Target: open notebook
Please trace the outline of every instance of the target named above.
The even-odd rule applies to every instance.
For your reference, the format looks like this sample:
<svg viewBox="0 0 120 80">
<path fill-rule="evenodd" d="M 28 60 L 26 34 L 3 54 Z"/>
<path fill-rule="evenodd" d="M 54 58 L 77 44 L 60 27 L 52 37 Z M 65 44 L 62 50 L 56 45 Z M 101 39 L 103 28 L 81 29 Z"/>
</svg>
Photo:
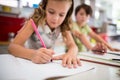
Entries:
<svg viewBox="0 0 120 80">
<path fill-rule="evenodd" d="M 114 59 L 120 59 L 120 55 L 116 54 L 118 55 L 114 54 L 113 55 L 111 51 L 111 53 L 107 53 L 103 55 L 94 54 L 93 52 L 80 52 L 79 55 L 80 59 L 86 61 L 98 63 L 109 65 L 117 67 L 120 67 L 120 61 L 111 60 Z"/>
<path fill-rule="evenodd" d="M 5 55 L 0 55 L 0 65 L 3 65 L 0 68 L 0 75 L 3 77 L 0 77 L 0 80 L 43 80 L 47 78 L 53 77 L 66 76 L 74 75 L 78 73 L 82 73 L 83 72 L 88 71 L 95 68 L 94 66 L 85 64 L 86 63 L 82 63 L 82 66 L 79 67 L 75 69 L 70 69 L 62 67 L 61 62 L 62 61 L 54 61 L 47 64 L 35 64 L 28 60 L 23 59 L 14 57 L 14 56 L 7 54 Z"/>
</svg>

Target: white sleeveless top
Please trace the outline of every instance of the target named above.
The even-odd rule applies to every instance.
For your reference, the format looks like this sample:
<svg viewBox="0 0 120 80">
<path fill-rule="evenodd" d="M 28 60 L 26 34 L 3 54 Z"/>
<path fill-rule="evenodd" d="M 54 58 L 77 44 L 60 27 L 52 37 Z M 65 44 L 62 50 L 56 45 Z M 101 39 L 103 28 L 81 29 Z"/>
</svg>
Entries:
<svg viewBox="0 0 120 80">
<path fill-rule="evenodd" d="M 57 39 L 61 31 L 60 32 L 60 27 L 58 27 L 52 32 L 50 28 L 49 29 L 48 25 L 46 25 L 43 27 L 39 26 L 38 29 L 39 33 L 43 40 L 47 48 L 52 48 L 54 46 L 55 42 Z M 43 47 L 40 41 L 35 33 L 36 32 L 34 32 L 31 37 L 27 40 L 27 47 L 31 48 L 32 49 L 38 49 L 42 47 Z"/>
</svg>

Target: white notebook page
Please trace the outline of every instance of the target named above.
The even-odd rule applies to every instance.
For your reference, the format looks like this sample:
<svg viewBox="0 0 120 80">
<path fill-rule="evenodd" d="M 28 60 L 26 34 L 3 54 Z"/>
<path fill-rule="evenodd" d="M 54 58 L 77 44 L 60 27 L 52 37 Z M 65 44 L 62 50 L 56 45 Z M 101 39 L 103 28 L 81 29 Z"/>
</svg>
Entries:
<svg viewBox="0 0 120 80">
<path fill-rule="evenodd" d="M 1 77 L 3 78 L 0 79 L 1 80 L 7 80 L 5 79 L 10 80 L 43 80 L 50 77 L 65 76 L 76 75 L 74 74 L 81 73 L 87 71 L 88 71 L 95 68 L 94 66 L 89 65 L 82 63 L 82 66 L 79 67 L 75 69 L 74 68 L 72 69 L 65 68 L 61 65 L 61 61 L 59 60 L 60 61 L 55 61 L 45 64 L 36 64 L 31 62 L 31 61 L 24 59 L 14 57 L 11 55 L 8 54 L 4 55 L 0 55 L 0 63 L 2 66 L 0 68 L 0 75 L 6 75 Z"/>
</svg>

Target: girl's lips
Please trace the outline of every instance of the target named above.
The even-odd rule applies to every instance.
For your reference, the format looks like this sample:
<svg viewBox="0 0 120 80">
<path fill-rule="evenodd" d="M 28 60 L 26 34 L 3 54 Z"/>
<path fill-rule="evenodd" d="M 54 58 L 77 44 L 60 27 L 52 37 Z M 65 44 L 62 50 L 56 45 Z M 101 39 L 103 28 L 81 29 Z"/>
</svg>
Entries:
<svg viewBox="0 0 120 80">
<path fill-rule="evenodd" d="M 51 22 L 52 24 L 56 24 L 56 22 Z"/>
</svg>

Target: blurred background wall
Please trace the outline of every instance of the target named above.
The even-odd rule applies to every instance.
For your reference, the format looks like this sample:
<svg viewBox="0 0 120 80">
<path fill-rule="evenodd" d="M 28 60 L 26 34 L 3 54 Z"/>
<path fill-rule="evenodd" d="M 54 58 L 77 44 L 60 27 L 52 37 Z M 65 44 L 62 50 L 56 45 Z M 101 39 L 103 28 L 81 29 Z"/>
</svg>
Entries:
<svg viewBox="0 0 120 80">
<path fill-rule="evenodd" d="M 119 36 L 120 32 L 120 8 L 119 6 L 120 0 L 74 0 L 74 8 L 76 8 L 76 6 L 80 4 L 85 3 L 91 6 L 93 10 L 93 15 L 90 19 L 88 23 L 89 25 L 95 32 L 100 33 L 104 33 L 108 35 L 109 36 Z M 18 30 L 22 27 L 23 24 L 25 19 L 28 19 L 31 14 L 33 13 L 35 7 L 36 8 L 37 8 L 39 3 L 42 0 L 0 0 L 0 31 L 0 41 L 8 41 L 10 36 L 14 34 L 15 35 L 16 35 Z M 74 11 L 72 16 L 73 20 L 75 20 L 74 13 Z"/>
</svg>

